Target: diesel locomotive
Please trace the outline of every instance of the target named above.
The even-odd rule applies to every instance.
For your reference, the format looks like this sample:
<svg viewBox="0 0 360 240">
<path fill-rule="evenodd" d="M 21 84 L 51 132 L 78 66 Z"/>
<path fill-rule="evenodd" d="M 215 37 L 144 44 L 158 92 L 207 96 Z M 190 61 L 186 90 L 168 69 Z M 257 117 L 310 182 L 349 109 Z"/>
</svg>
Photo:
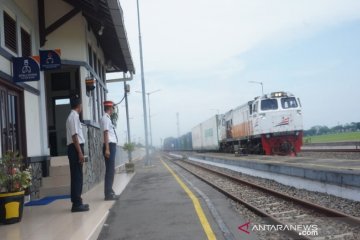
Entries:
<svg viewBox="0 0 360 240">
<path fill-rule="evenodd" d="M 164 142 L 164 150 L 184 150 L 207 151 L 234 152 L 248 154 L 285 155 L 295 155 L 300 151 L 302 144 L 303 131 L 302 110 L 300 99 L 288 92 L 279 91 L 260 96 L 223 114 L 216 115 L 194 127 L 191 132 L 184 135 L 179 138 L 167 138 Z"/>
</svg>

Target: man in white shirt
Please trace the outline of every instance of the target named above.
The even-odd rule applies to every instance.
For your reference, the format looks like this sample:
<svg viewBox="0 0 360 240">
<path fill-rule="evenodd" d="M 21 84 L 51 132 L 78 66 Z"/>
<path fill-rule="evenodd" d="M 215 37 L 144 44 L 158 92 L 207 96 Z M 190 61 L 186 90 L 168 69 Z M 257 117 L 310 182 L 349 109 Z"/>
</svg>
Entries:
<svg viewBox="0 0 360 240">
<path fill-rule="evenodd" d="M 70 168 L 71 178 L 71 190 L 72 212 L 83 212 L 89 210 L 89 204 L 83 204 L 81 196 L 82 192 L 83 180 L 83 169 L 82 169 L 84 161 L 84 147 L 85 139 L 83 135 L 81 121 L 80 123 L 79 114 L 82 110 L 81 100 L 78 94 L 70 97 L 70 104 L 72 109 L 67 119 L 66 124 L 67 144 L 67 148 Z"/>
<path fill-rule="evenodd" d="M 108 201 L 115 200 L 119 198 L 115 193 L 112 187 L 113 185 L 115 170 L 115 164 L 116 146 L 118 141 L 114 125 L 113 125 L 110 117 L 113 113 L 114 103 L 111 101 L 104 101 L 104 110 L 105 112 L 101 120 L 101 126 L 104 136 L 103 153 L 105 160 L 106 171 L 105 173 L 104 190 L 105 200 Z"/>
</svg>

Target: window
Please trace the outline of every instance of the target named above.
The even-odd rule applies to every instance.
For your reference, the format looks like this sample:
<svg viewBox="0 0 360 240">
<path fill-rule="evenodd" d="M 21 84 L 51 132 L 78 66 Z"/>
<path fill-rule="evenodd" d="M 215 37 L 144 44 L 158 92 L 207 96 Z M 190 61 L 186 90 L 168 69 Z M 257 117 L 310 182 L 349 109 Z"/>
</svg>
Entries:
<svg viewBox="0 0 360 240">
<path fill-rule="evenodd" d="M 96 91 L 91 91 L 92 101 L 92 116 L 93 114 L 92 118 L 94 122 L 97 122 L 97 106 L 96 101 L 97 103 L 96 98 Z"/>
<path fill-rule="evenodd" d="M 25 57 L 32 56 L 31 45 L 31 35 L 26 31 L 22 28 L 21 29 L 21 38 L 22 56 Z"/>
<path fill-rule="evenodd" d="M 97 53 L 93 52 L 93 68 L 96 73 L 97 73 L 97 59 L 96 54 Z"/>
<path fill-rule="evenodd" d="M 98 119 L 101 119 L 101 113 L 102 115 L 101 108 L 101 104 L 102 106 L 100 92 L 99 92 L 100 90 L 100 86 L 101 86 L 97 80 L 96 89 L 95 88 L 96 92 L 96 99 L 97 109 Z"/>
<path fill-rule="evenodd" d="M 88 50 L 89 64 L 92 68 L 93 64 L 93 61 L 92 56 L 93 58 L 91 46 L 88 44 Z"/>
<path fill-rule="evenodd" d="M 264 111 L 270 110 L 274 110 L 278 109 L 278 104 L 277 99 L 266 99 L 261 101 L 261 110 Z"/>
<path fill-rule="evenodd" d="M 101 80 L 102 77 L 101 74 L 101 64 L 100 59 L 98 59 L 97 68 L 97 72 Z"/>
<path fill-rule="evenodd" d="M 9 14 L 4 11 L 3 17 L 4 19 L 4 30 L 5 46 L 9 49 L 16 53 L 17 53 L 17 35 L 16 22 Z"/>
<path fill-rule="evenodd" d="M 103 81 L 105 84 L 106 80 L 106 77 L 105 66 L 102 66 L 102 75 Z"/>
<path fill-rule="evenodd" d="M 7 89 L 0 88 L 0 128 L 2 129 L 1 140 L 1 150 L 3 155 L 7 150 L 16 151 L 22 151 L 21 139 L 23 139 L 21 135 L 21 129 L 20 120 L 22 115 L 19 116 L 20 113 L 19 108 L 19 96 L 18 94 Z"/>
<path fill-rule="evenodd" d="M 256 113 L 258 110 L 258 102 L 256 102 L 253 106 L 253 113 Z"/>
<path fill-rule="evenodd" d="M 99 72 L 100 79 L 104 82 L 105 80 L 103 78 L 103 68 L 101 64 L 99 68 L 100 69 Z"/>
<path fill-rule="evenodd" d="M 58 105 L 56 106 L 61 105 L 70 105 L 70 99 L 69 98 L 65 98 L 63 99 L 55 99 L 55 105 Z"/>
<path fill-rule="evenodd" d="M 100 92 L 101 90 L 101 86 L 97 80 L 96 82 L 96 87 L 92 92 L 91 90 L 92 106 L 92 118 L 94 122 L 99 122 L 100 118 L 101 120 L 102 110 L 102 104 Z"/>
<path fill-rule="evenodd" d="M 284 98 L 281 98 L 281 104 L 283 109 L 293 108 L 297 108 L 298 106 L 297 102 L 296 101 L 295 97 L 288 97 Z"/>
<path fill-rule="evenodd" d="M 100 103 L 101 109 L 101 114 L 103 114 L 104 110 L 103 101 L 104 103 L 104 94 L 103 87 L 101 86 L 99 86 L 100 95 L 101 99 L 101 105 Z"/>
</svg>

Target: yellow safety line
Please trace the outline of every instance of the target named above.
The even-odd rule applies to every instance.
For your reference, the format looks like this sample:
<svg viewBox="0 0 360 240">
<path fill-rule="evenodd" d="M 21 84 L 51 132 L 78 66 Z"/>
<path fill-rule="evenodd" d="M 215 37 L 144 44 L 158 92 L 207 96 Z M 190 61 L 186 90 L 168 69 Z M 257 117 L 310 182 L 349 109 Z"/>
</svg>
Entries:
<svg viewBox="0 0 360 240">
<path fill-rule="evenodd" d="M 203 228 L 209 240 L 216 240 L 216 237 L 204 213 L 200 203 L 198 199 L 196 197 L 191 191 L 184 183 L 175 173 L 161 158 L 160 160 L 162 163 L 168 170 L 173 176 L 179 184 L 184 190 L 192 201 L 196 212 Z"/>
</svg>

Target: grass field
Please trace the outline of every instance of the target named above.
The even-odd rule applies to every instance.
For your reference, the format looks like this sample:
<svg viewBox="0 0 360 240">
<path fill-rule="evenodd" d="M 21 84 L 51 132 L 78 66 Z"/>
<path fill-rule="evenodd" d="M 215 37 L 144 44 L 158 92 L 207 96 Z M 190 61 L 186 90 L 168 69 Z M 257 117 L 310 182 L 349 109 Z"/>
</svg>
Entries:
<svg viewBox="0 0 360 240">
<path fill-rule="evenodd" d="M 304 143 L 318 143 L 335 142 L 354 141 L 360 141 L 360 132 L 346 132 L 348 133 L 343 133 L 331 134 L 314 136 L 308 137 L 304 137 L 303 140 Z"/>
</svg>

